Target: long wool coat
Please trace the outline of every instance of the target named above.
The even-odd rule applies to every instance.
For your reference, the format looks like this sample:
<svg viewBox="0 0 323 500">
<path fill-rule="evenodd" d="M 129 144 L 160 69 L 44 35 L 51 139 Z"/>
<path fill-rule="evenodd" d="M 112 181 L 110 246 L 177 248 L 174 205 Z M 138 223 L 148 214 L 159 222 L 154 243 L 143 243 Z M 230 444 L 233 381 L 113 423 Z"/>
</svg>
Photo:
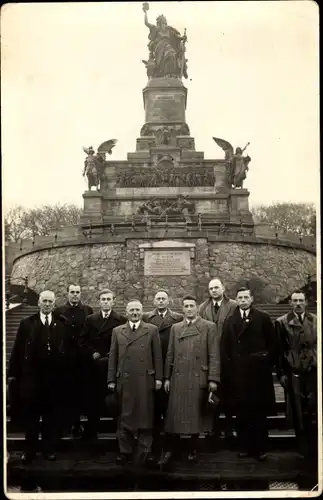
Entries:
<svg viewBox="0 0 323 500">
<path fill-rule="evenodd" d="M 272 372 L 278 361 L 278 343 L 274 327 L 268 314 L 253 307 L 250 310 L 248 321 L 243 323 L 238 306 L 233 314 L 228 318 L 224 325 L 221 345 L 222 367 L 226 372 L 225 383 L 223 390 L 225 408 L 234 414 L 238 415 L 245 413 L 276 415 L 276 406 Z"/>
<path fill-rule="evenodd" d="M 129 323 L 114 328 L 112 335 L 112 340 L 109 359 L 108 378 L 108 383 L 112 382 L 116 383 L 120 424 L 132 431 L 140 429 L 152 429 L 153 425 L 155 389 L 155 381 L 163 378 L 162 356 L 159 336 L 157 327 L 141 321 L 137 330 L 133 332 L 130 327 Z"/>
<path fill-rule="evenodd" d="M 208 393 L 208 381 L 220 381 L 220 340 L 216 333 L 215 324 L 198 317 L 195 323 L 189 326 L 185 320 L 172 326 L 166 358 L 165 369 L 165 378 L 170 380 L 170 393 L 165 425 L 165 432 L 179 434 L 195 434 L 211 430 L 213 417 L 205 412 L 206 400 Z"/>
</svg>

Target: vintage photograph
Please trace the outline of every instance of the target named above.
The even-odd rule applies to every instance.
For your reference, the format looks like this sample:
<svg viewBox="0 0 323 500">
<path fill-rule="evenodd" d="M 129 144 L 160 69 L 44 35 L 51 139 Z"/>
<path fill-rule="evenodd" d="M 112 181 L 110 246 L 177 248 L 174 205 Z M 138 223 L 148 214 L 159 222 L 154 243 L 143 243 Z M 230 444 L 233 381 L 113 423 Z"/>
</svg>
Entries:
<svg viewBox="0 0 323 500">
<path fill-rule="evenodd" d="M 321 362 L 319 66 L 319 5 L 310 1 L 244 1 L 8 3 L 1 8 L 1 29 L 3 288 L 4 487 L 7 498 L 75 498 L 172 498 L 253 497 L 319 496 L 322 491 L 322 399 Z"/>
</svg>

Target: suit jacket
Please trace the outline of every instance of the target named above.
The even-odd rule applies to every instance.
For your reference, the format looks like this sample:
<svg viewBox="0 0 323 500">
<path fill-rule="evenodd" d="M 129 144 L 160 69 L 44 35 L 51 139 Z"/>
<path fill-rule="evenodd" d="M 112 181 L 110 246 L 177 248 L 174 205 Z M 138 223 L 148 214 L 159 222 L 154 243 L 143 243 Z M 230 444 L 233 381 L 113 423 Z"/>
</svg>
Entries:
<svg viewBox="0 0 323 500">
<path fill-rule="evenodd" d="M 110 314 L 109 318 L 103 318 L 101 311 L 88 316 L 86 319 L 80 338 L 80 346 L 88 355 L 92 359 L 93 352 L 99 352 L 101 357 L 109 357 L 112 335 L 112 330 L 119 325 L 126 323 L 127 319 L 112 310 Z"/>
<path fill-rule="evenodd" d="M 257 412 L 262 411 L 268 415 L 275 415 L 276 411 L 275 398 L 272 372 L 278 361 L 278 345 L 276 333 L 268 313 L 264 312 L 252 307 L 249 314 L 247 323 L 242 320 L 238 306 L 233 314 L 227 318 L 224 325 L 221 346 L 222 365 L 220 370 L 225 371 L 225 386 L 223 390 L 224 399 L 227 406 L 234 411 L 244 411 Z"/>
<path fill-rule="evenodd" d="M 237 302 L 224 296 L 216 317 L 214 315 L 214 309 L 212 297 L 203 302 L 199 307 L 199 314 L 202 318 L 215 323 L 216 325 L 218 335 L 222 336 L 224 323 L 227 318 L 232 315 L 237 306 Z"/>
<path fill-rule="evenodd" d="M 158 309 L 155 309 L 144 314 L 143 321 L 157 326 L 160 338 L 161 346 L 162 350 L 163 362 L 165 362 L 169 339 L 169 336 L 172 325 L 179 322 L 183 320 L 183 315 L 175 312 L 170 309 L 167 309 L 167 313 L 163 319 L 159 316 Z"/>
<path fill-rule="evenodd" d="M 66 319 L 65 323 L 66 323 L 68 337 L 67 342 L 67 354 L 72 357 L 77 356 L 79 345 L 79 341 L 80 335 L 84 326 L 86 318 L 93 313 L 93 309 L 89 306 L 80 302 L 75 308 L 67 301 L 65 304 L 55 309 L 56 313 L 62 316 Z"/>
<path fill-rule="evenodd" d="M 39 377 L 38 366 L 38 344 L 41 325 L 40 314 L 36 313 L 22 320 L 19 325 L 16 337 L 9 361 L 8 372 L 8 377 L 13 377 L 17 380 L 17 384 L 19 395 L 24 401 L 29 401 L 37 396 L 37 388 L 42 381 Z M 56 381 L 56 387 L 61 388 L 61 381 L 64 379 L 66 359 L 66 327 L 64 318 L 53 311 L 51 327 L 52 332 L 51 336 L 53 349 L 53 354 L 51 357 L 51 366 L 54 372 L 52 374 Z"/>
</svg>

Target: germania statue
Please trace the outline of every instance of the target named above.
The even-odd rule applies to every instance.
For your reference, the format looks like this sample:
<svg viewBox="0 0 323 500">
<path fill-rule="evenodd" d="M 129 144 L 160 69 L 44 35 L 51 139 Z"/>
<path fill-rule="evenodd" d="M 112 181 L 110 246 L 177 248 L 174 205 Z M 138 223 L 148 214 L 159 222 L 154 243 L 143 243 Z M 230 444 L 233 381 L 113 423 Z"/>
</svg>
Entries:
<svg viewBox="0 0 323 500">
<path fill-rule="evenodd" d="M 149 3 L 143 3 L 144 19 L 145 24 L 149 29 L 149 42 L 148 46 L 149 52 L 149 57 L 148 61 L 143 61 L 147 70 L 147 74 L 149 78 L 156 77 L 168 77 L 187 78 L 187 60 L 185 57 L 185 44 L 187 40 L 185 28 L 183 36 L 175 29 L 167 24 L 167 21 L 164 15 L 157 16 L 156 26 L 148 22 L 147 12 L 149 9 Z"/>
</svg>

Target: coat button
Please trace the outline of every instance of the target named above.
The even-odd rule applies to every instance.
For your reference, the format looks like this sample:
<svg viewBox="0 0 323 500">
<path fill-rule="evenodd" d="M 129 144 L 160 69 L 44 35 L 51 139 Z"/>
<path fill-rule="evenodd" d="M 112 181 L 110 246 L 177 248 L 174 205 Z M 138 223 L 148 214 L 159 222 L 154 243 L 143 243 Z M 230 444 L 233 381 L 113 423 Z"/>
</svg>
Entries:
<svg viewBox="0 0 323 500">
<path fill-rule="evenodd" d="M 145 361 L 144 360 L 144 358 L 141 358 L 141 362 Z"/>
<path fill-rule="evenodd" d="M 145 347 L 144 346 L 144 344 L 141 344 L 141 348 Z"/>
<path fill-rule="evenodd" d="M 144 376 L 144 373 L 140 373 L 141 376 Z"/>
</svg>

